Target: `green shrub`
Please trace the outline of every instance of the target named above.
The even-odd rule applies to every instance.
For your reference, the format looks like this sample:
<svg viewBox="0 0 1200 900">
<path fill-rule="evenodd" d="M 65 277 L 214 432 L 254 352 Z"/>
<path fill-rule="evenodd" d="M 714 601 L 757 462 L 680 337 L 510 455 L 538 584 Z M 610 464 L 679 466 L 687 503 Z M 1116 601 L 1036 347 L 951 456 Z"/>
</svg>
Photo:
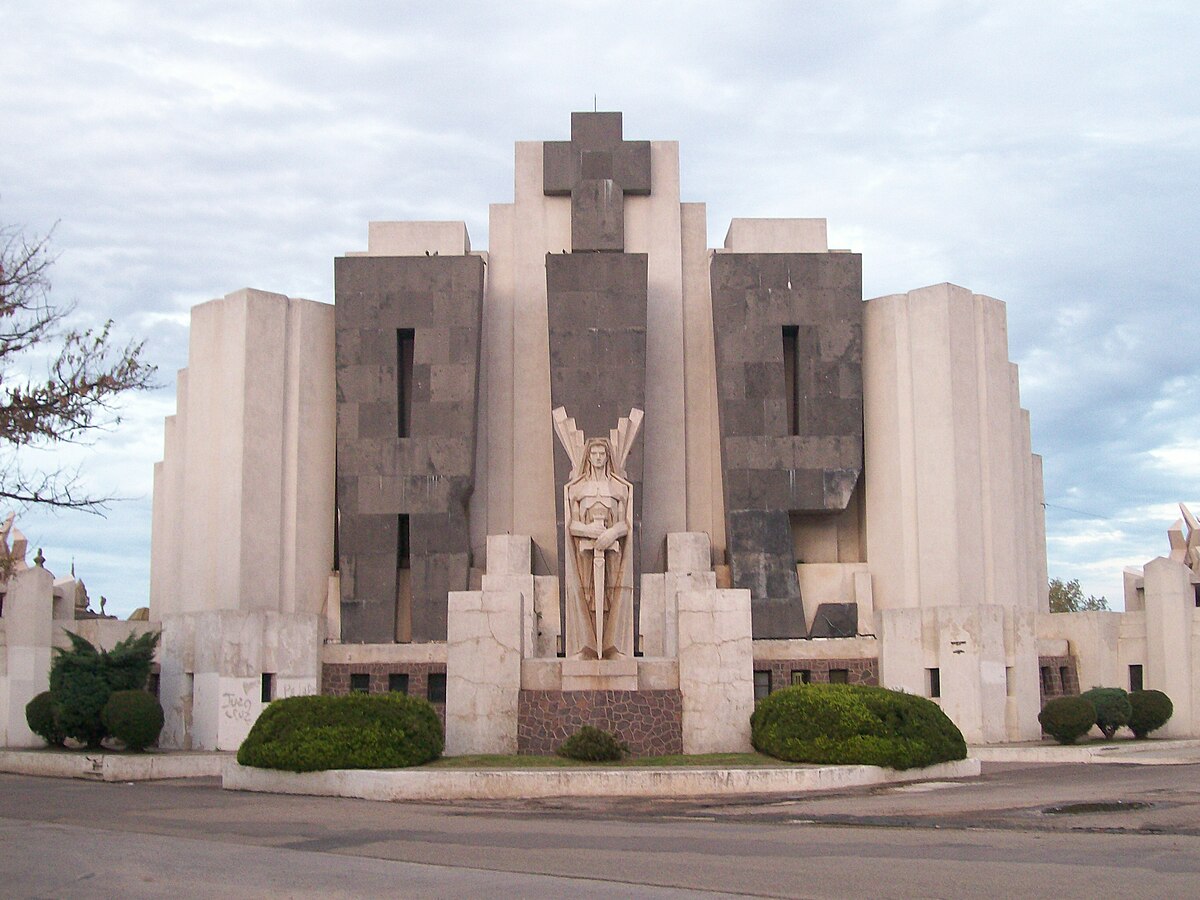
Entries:
<svg viewBox="0 0 1200 900">
<path fill-rule="evenodd" d="M 557 751 L 558 755 L 568 758 L 585 761 L 619 761 L 628 751 L 628 747 L 611 733 L 585 724 L 577 732 L 566 740 Z"/>
<path fill-rule="evenodd" d="M 1119 728 L 1128 724 L 1132 713 L 1132 709 L 1127 692 L 1120 688 L 1094 687 L 1080 695 L 1092 703 L 1096 710 L 1095 724 L 1099 727 L 1106 739 L 1111 739 Z"/>
<path fill-rule="evenodd" d="M 1055 698 L 1047 702 L 1039 714 L 1038 718 L 1043 730 L 1061 744 L 1073 744 L 1080 737 L 1087 733 L 1096 722 L 1096 709 L 1092 702 L 1084 696 L 1075 695 Z"/>
<path fill-rule="evenodd" d="M 164 724 L 163 710 L 156 697 L 146 690 L 119 690 L 110 695 L 102 711 L 101 718 L 109 734 L 121 740 L 130 751 L 142 751 L 156 741 Z"/>
<path fill-rule="evenodd" d="M 1165 693 L 1155 690 L 1132 691 L 1128 696 L 1132 711 L 1128 724 L 1137 739 L 1145 738 L 1149 733 L 1165 725 L 1173 714 L 1173 703 Z"/>
<path fill-rule="evenodd" d="M 237 759 L 243 765 L 298 772 L 338 769 L 399 768 L 423 764 L 440 756 L 443 748 L 443 730 L 436 713 L 426 700 L 396 693 L 372 695 L 356 694 L 341 696 L 300 696 L 273 701 L 263 712 L 238 750 Z"/>
<path fill-rule="evenodd" d="M 31 731 L 43 738 L 51 746 L 63 746 L 65 736 L 58 724 L 53 696 L 50 691 L 44 691 L 35 696 L 26 706 L 25 712 L 28 725 Z"/>
<path fill-rule="evenodd" d="M 72 645 L 68 648 L 55 648 L 50 673 L 50 688 L 56 709 L 57 721 L 64 735 L 79 741 L 89 748 L 98 748 L 108 732 L 102 720 L 102 713 L 112 691 L 144 688 L 149 676 L 155 647 L 160 633 L 150 632 L 125 638 L 108 651 L 100 650 L 78 634 L 67 632 Z"/>
<path fill-rule="evenodd" d="M 873 686 L 810 684 L 793 686 L 777 691 L 760 701 L 751 719 L 754 748 L 774 757 L 795 762 L 878 765 L 901 770 L 966 758 L 967 747 L 960 731 L 935 703 L 925 698 Z"/>
</svg>

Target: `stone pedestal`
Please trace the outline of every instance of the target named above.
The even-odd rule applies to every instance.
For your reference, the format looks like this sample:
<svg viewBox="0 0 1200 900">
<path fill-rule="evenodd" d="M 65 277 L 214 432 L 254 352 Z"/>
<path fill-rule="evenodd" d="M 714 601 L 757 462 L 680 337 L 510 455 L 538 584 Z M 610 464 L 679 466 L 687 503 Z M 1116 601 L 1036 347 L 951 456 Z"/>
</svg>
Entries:
<svg viewBox="0 0 1200 900">
<path fill-rule="evenodd" d="M 445 752 L 450 755 L 516 752 L 517 703 L 521 680 L 521 662 L 523 654 L 522 593 L 515 591 L 449 592 Z"/>
<path fill-rule="evenodd" d="M 638 661 L 633 658 L 614 660 L 583 660 L 563 659 L 561 665 L 563 691 L 594 690 L 633 691 L 638 689 Z"/>
<path fill-rule="evenodd" d="M 743 589 L 684 591 L 678 594 L 678 652 L 680 688 L 683 696 L 682 725 L 684 754 L 750 751 L 750 716 L 754 709 L 753 668 L 750 591 Z"/>
</svg>

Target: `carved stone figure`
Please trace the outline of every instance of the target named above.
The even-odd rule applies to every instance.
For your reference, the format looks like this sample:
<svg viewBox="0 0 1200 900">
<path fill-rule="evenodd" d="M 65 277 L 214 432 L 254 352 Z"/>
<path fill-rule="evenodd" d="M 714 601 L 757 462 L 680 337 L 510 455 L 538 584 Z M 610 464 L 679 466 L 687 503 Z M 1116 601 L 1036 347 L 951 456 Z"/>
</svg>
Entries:
<svg viewBox="0 0 1200 900">
<path fill-rule="evenodd" d="M 616 659 L 632 655 L 633 538 L 633 484 L 625 478 L 624 463 L 640 428 L 643 412 L 634 408 L 607 437 L 585 438 L 561 406 L 553 411 L 555 430 L 573 466 L 564 490 L 564 566 L 566 586 L 566 656 L 578 659 Z"/>
</svg>

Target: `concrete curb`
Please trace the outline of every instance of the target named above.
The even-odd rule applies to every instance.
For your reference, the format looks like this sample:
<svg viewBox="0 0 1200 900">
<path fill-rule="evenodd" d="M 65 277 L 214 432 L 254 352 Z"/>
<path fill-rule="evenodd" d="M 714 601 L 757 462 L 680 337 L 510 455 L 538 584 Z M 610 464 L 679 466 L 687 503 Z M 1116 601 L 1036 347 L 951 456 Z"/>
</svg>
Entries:
<svg viewBox="0 0 1200 900">
<path fill-rule="evenodd" d="M 970 746 L 969 756 L 982 762 L 1055 763 L 1161 765 L 1200 764 L 1200 740 L 1167 740 L 1131 741 L 1126 742 L 1077 746 L 1035 745 Z"/>
<path fill-rule="evenodd" d="M 663 768 L 480 770 L 335 770 L 307 773 L 292 773 L 241 766 L 232 760 L 224 771 L 222 785 L 225 789 L 257 792 L 342 797 L 383 801 L 418 801 L 528 799 L 563 797 L 659 797 L 668 798 L 803 793 L 891 783 L 972 777 L 980 774 L 980 761 L 971 758 L 924 768 L 900 771 L 871 766 L 847 766 L 766 768 Z"/>
<path fill-rule="evenodd" d="M 154 780 L 211 776 L 221 775 L 225 761 L 233 759 L 233 754 L 217 752 L 152 752 L 141 754 L 117 754 L 100 752 L 37 750 L 0 750 L 0 772 L 25 775 L 96 780 L 109 782 Z"/>
</svg>

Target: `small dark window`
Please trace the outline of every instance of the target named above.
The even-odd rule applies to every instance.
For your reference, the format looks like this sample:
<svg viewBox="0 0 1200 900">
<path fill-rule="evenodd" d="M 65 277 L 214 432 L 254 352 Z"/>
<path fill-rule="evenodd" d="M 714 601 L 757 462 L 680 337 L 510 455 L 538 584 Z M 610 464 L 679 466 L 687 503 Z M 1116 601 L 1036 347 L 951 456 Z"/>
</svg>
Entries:
<svg viewBox="0 0 1200 900">
<path fill-rule="evenodd" d="M 411 569 L 410 533 L 410 520 L 408 514 L 399 514 L 397 525 L 397 569 Z"/>
<path fill-rule="evenodd" d="M 1006 667 L 1005 671 L 1006 685 L 1006 695 L 1011 697 L 1015 695 L 1015 687 L 1013 671 L 1013 667 Z"/>
<path fill-rule="evenodd" d="M 369 693 L 370 687 L 370 678 L 369 673 L 351 673 L 350 678 L 350 692 Z"/>
<path fill-rule="evenodd" d="M 398 437 L 406 438 L 411 436 L 414 371 L 414 350 L 415 338 L 413 329 L 397 329 L 397 411 Z"/>
<path fill-rule="evenodd" d="M 1044 666 L 1040 668 L 1042 688 L 1043 693 L 1048 694 L 1053 693 L 1054 689 L 1052 671 L 1051 667 Z"/>
<path fill-rule="evenodd" d="M 1143 670 L 1143 666 L 1139 664 L 1129 665 L 1129 677 L 1130 691 L 1140 691 L 1144 689 Z"/>
<path fill-rule="evenodd" d="M 800 413 L 800 393 L 797 381 L 799 367 L 797 358 L 798 348 L 798 334 L 799 330 L 797 326 L 783 326 L 782 333 L 784 372 L 784 394 L 787 413 L 787 434 L 794 436 L 799 435 Z"/>
<path fill-rule="evenodd" d="M 1195 597 L 1195 606 L 1200 609 L 1200 583 L 1197 584 L 1193 585 Z M 2 605 L 4 595 L 0 594 L 0 605 Z"/>
<path fill-rule="evenodd" d="M 147 689 L 149 692 L 157 698 L 160 696 L 160 691 L 161 677 L 159 673 L 151 673 L 148 678 Z"/>
<path fill-rule="evenodd" d="M 409 675 L 406 673 L 390 673 L 388 680 L 388 688 L 390 692 L 407 694 L 409 687 Z"/>
<path fill-rule="evenodd" d="M 447 677 L 445 673 L 429 673 L 427 683 L 427 699 L 432 703 L 446 703 L 446 691 Z"/>
<path fill-rule="evenodd" d="M 830 669 L 828 677 L 831 684 L 848 684 L 849 669 L 838 668 L 836 669 Z"/>
<path fill-rule="evenodd" d="M 771 672 L 768 670 L 757 670 L 753 672 L 754 686 L 754 698 L 756 702 L 768 696 L 771 692 Z"/>
<path fill-rule="evenodd" d="M 793 670 L 791 673 L 791 682 L 793 685 L 802 684 L 807 684 L 811 683 L 811 670 L 804 669 L 802 670 Z"/>
<path fill-rule="evenodd" d="M 941 694 L 940 681 L 940 668 L 926 668 L 927 696 L 931 698 L 940 698 Z"/>
<path fill-rule="evenodd" d="M 262 673 L 261 678 L 261 702 L 266 703 L 270 703 L 274 698 L 274 677 L 273 673 Z"/>
<path fill-rule="evenodd" d="M 1059 668 L 1059 673 L 1061 689 L 1064 694 L 1069 693 L 1070 673 L 1070 668 L 1067 666 L 1063 666 Z"/>
</svg>

